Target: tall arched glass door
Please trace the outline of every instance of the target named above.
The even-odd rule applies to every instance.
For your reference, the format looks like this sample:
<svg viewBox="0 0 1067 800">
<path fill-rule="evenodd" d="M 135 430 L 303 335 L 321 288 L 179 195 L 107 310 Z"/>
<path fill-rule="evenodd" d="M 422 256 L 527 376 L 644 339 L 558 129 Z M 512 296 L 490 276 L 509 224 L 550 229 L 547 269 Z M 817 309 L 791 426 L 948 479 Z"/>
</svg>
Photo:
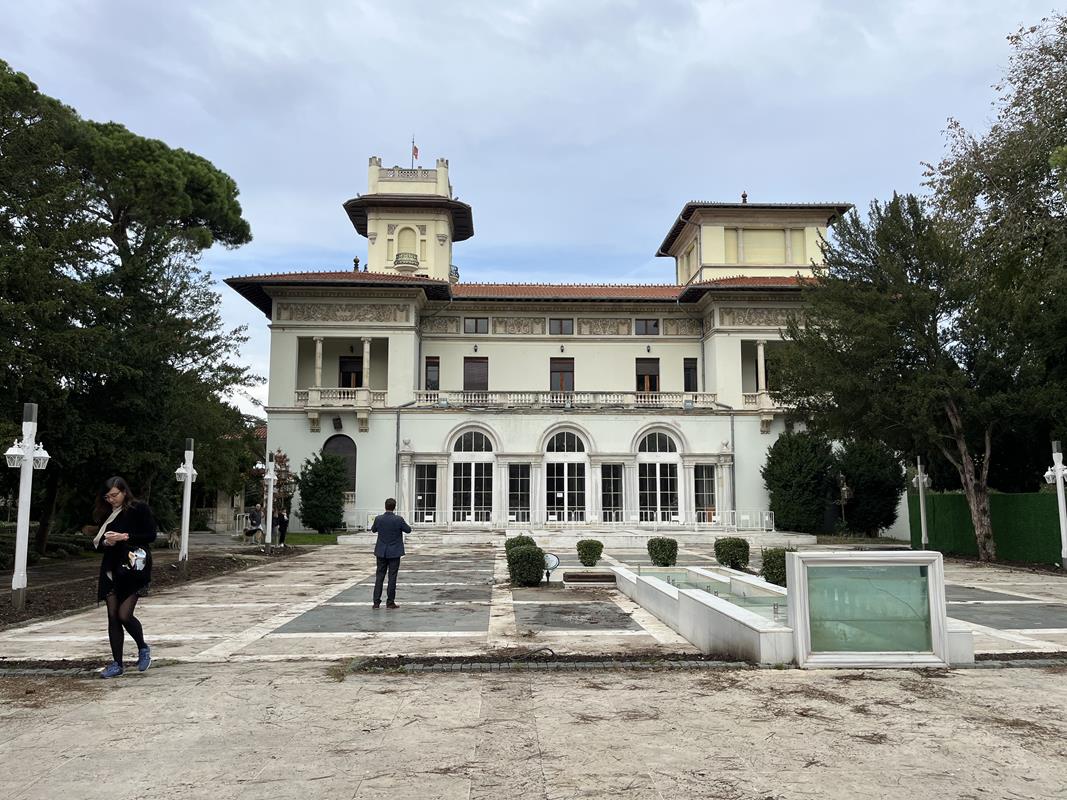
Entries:
<svg viewBox="0 0 1067 800">
<path fill-rule="evenodd" d="M 492 521 L 494 456 L 491 443 L 486 435 L 478 431 L 469 431 L 462 434 L 454 444 L 452 458 L 452 521 L 460 523 L 488 523 Z"/>
<path fill-rule="evenodd" d="M 584 443 L 578 435 L 569 431 L 560 431 L 550 439 L 546 448 L 545 461 L 545 522 L 583 522 L 586 518 L 586 495 L 587 455 Z"/>
<path fill-rule="evenodd" d="M 674 440 L 667 433 L 653 432 L 644 437 L 638 446 L 638 484 L 639 518 L 641 522 L 680 522 L 678 480 L 680 460 Z"/>
</svg>

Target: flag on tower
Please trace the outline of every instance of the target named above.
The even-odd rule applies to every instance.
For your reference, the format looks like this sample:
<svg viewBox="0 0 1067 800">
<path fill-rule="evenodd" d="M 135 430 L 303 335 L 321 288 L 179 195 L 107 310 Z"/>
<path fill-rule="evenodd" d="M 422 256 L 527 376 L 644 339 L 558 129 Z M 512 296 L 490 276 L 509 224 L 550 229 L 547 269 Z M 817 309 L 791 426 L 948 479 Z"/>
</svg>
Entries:
<svg viewBox="0 0 1067 800">
<path fill-rule="evenodd" d="M 418 159 L 419 155 L 418 149 L 413 138 L 412 143 L 412 159 Z"/>
</svg>

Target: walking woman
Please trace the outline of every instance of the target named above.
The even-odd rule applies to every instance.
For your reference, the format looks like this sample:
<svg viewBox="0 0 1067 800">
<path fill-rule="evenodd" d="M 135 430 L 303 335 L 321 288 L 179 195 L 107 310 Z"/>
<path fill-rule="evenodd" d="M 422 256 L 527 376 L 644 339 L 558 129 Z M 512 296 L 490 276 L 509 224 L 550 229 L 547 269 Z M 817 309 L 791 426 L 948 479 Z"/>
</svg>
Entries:
<svg viewBox="0 0 1067 800">
<path fill-rule="evenodd" d="M 124 631 L 129 633 L 138 647 L 137 669 L 143 673 L 151 664 L 151 651 L 144 639 L 142 626 L 133 614 L 139 597 L 146 594 L 151 578 L 152 563 L 150 545 L 157 537 L 156 524 L 147 505 L 137 500 L 122 477 L 112 477 L 106 481 L 97 500 L 96 515 L 101 524 L 93 543 L 95 549 L 103 553 L 98 584 L 98 601 L 105 600 L 108 616 L 108 633 L 113 660 L 101 673 L 101 678 L 111 678 L 122 674 Z"/>
</svg>

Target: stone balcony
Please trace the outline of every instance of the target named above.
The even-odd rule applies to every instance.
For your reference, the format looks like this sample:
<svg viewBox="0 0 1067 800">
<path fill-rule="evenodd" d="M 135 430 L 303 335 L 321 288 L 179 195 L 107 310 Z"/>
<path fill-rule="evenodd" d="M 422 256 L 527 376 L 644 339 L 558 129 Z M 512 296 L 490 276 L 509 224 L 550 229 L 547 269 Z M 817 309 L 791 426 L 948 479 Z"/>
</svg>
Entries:
<svg viewBox="0 0 1067 800">
<path fill-rule="evenodd" d="M 387 392 L 362 388 L 338 388 L 313 387 L 295 391 L 295 406 L 300 408 L 387 408 Z"/>
<path fill-rule="evenodd" d="M 460 407 L 529 408 L 671 408 L 684 409 L 699 408 L 712 409 L 717 407 L 716 393 L 668 392 L 536 392 L 468 391 L 416 391 L 414 405 L 418 407 Z"/>
</svg>

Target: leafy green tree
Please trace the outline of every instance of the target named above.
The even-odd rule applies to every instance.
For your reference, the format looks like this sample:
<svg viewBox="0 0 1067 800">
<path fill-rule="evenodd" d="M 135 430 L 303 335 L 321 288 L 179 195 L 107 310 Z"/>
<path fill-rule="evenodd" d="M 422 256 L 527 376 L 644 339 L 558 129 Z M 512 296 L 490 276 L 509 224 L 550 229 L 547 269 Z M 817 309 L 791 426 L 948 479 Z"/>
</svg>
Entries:
<svg viewBox="0 0 1067 800">
<path fill-rule="evenodd" d="M 187 436 L 198 440 L 198 470 L 210 473 L 216 455 L 221 469 L 238 459 L 241 416 L 224 398 L 255 380 L 234 361 L 244 331 L 224 331 L 210 278 L 196 266 L 201 252 L 216 242 L 232 248 L 250 240 L 232 179 L 200 157 L 139 136 L 114 123 L 83 121 L 74 111 L 40 93 L 29 79 L 0 62 L 0 355 L 11 367 L 0 376 L 0 394 L 5 416 L 18 415 L 23 401 L 40 404 L 39 433 L 54 457 L 44 477 L 36 546 L 43 551 L 58 506 L 61 520 L 84 519 L 94 489 L 107 474 L 122 473 L 155 505 L 172 502 L 169 480 L 153 494 L 158 476 L 169 478 Z"/>
<path fill-rule="evenodd" d="M 844 516 L 849 530 L 875 537 L 880 530 L 889 528 L 896 520 L 899 503 L 905 489 L 905 474 L 897 454 L 880 442 L 849 440 L 836 453 L 836 467 L 854 493 L 844 507 Z"/>
<path fill-rule="evenodd" d="M 832 483 L 833 453 L 830 443 L 819 435 L 806 431 L 784 433 L 768 450 L 766 463 L 761 472 L 770 496 L 770 510 L 775 514 L 775 525 L 778 529 L 812 533 L 822 528 Z"/>
<path fill-rule="evenodd" d="M 296 480 L 299 494 L 298 514 L 305 525 L 321 533 L 325 533 L 340 528 L 343 523 L 343 508 L 344 496 L 348 483 L 344 461 L 340 457 L 330 454 L 316 454 L 305 461 Z"/>
</svg>

